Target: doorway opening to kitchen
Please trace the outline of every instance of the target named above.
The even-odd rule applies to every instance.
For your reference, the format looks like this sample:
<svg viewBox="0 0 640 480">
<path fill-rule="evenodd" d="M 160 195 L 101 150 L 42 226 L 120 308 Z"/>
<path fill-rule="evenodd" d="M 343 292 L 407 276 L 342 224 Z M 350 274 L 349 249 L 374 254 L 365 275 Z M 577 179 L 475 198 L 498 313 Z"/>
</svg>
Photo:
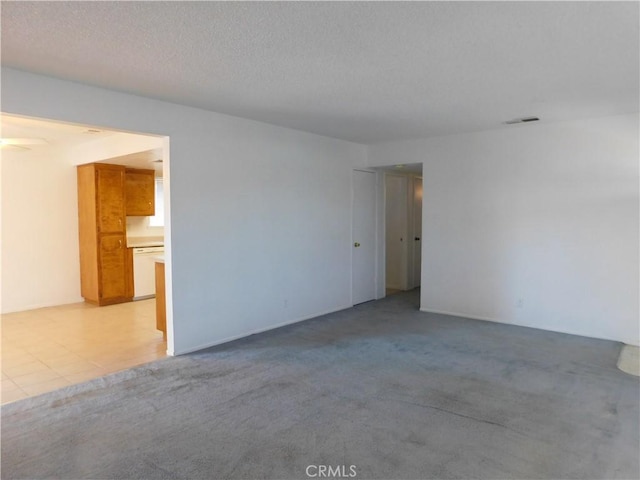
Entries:
<svg viewBox="0 0 640 480">
<path fill-rule="evenodd" d="M 2 298 L 2 373 L 3 403 L 37 394 L 167 356 L 166 336 L 158 328 L 160 304 L 155 297 L 157 264 L 163 265 L 163 249 L 170 232 L 168 165 L 169 139 L 164 137 L 2 114 Z M 138 205 L 127 205 L 127 199 L 136 200 Z"/>
</svg>

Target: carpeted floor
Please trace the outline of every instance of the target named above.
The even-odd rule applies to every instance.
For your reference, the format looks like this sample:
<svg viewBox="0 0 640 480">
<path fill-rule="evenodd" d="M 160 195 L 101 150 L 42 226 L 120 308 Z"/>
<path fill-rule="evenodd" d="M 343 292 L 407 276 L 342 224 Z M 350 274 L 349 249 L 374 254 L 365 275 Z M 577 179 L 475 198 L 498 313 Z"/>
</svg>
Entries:
<svg viewBox="0 0 640 480">
<path fill-rule="evenodd" d="M 168 359 L 2 407 L 2 479 L 246 479 L 307 478 L 322 472 L 362 478 L 595 479 L 639 479 L 639 379 L 615 368 L 621 344 L 536 330 L 418 312 L 418 292 L 408 292 L 191 355 Z M 331 472 L 317 466 L 332 466 Z"/>
</svg>

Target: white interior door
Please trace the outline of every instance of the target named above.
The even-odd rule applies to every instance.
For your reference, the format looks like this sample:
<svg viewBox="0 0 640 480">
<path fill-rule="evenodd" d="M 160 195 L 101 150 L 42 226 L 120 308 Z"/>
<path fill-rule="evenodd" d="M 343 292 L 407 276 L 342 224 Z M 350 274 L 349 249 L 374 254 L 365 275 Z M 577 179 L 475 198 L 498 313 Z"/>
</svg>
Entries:
<svg viewBox="0 0 640 480">
<path fill-rule="evenodd" d="M 376 233 L 376 174 L 372 172 L 354 170 L 353 177 L 352 263 L 352 300 L 354 305 L 375 299 L 375 275 L 376 247 L 375 243 Z"/>
<path fill-rule="evenodd" d="M 413 187 L 413 209 L 412 213 L 413 219 L 412 223 L 413 227 L 413 235 L 412 239 L 413 247 L 413 259 L 411 268 L 413 269 L 412 276 L 412 283 L 411 287 L 415 288 L 421 285 L 421 265 L 422 233 L 422 211 L 423 189 L 423 180 L 419 177 L 412 177 Z"/>
</svg>

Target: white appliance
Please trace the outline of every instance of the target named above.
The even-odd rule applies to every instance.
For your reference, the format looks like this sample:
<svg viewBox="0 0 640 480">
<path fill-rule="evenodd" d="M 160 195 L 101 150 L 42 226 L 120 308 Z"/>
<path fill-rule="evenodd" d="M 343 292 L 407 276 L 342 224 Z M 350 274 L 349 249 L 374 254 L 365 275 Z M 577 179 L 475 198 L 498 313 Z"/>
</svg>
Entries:
<svg viewBox="0 0 640 480">
<path fill-rule="evenodd" d="M 155 246 L 153 247 L 137 247 L 133 249 L 134 294 L 134 300 L 137 300 L 154 297 L 155 295 L 155 258 L 164 254 L 164 246 Z"/>
</svg>

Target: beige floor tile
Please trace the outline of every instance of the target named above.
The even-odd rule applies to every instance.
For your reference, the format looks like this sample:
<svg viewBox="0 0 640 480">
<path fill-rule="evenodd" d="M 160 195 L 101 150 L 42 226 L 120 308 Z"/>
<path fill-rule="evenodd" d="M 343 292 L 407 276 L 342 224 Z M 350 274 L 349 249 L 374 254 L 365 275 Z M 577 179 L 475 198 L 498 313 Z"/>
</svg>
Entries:
<svg viewBox="0 0 640 480">
<path fill-rule="evenodd" d="M 22 387 L 25 392 L 30 395 L 37 395 L 45 393 L 67 386 L 71 384 L 68 379 L 62 378 L 57 378 L 45 382 L 29 385 Z"/>
<path fill-rule="evenodd" d="M 3 392 L 0 396 L 0 400 L 2 404 L 4 404 L 19 400 L 25 398 L 29 396 L 28 394 L 21 390 L 16 390 L 9 392 Z"/>
<path fill-rule="evenodd" d="M 2 336 L 1 348 L 3 381 L 11 381 L 3 386 L 9 396 L 7 401 L 12 401 L 30 394 L 34 395 L 63 385 L 77 383 L 152 361 L 166 356 L 166 346 L 161 333 L 155 330 L 155 299 L 103 307 L 82 303 L 52 307 L 1 316 Z"/>
<path fill-rule="evenodd" d="M 26 363 L 21 363 L 14 365 L 7 362 L 3 362 L 2 370 L 12 379 L 17 377 L 44 371 L 50 370 L 48 366 L 43 363 L 39 361 L 33 361 Z"/>
<path fill-rule="evenodd" d="M 93 355 L 87 356 L 87 360 L 95 365 L 100 368 L 103 368 L 111 364 L 121 362 L 127 363 L 128 359 L 124 359 L 115 355 L 108 355 Z"/>
<path fill-rule="evenodd" d="M 37 359 L 34 355 L 27 353 L 19 353 L 13 354 L 2 352 L 2 360 L 3 364 L 8 365 L 17 366 L 37 361 Z"/>
<path fill-rule="evenodd" d="M 90 371 L 96 370 L 96 365 L 88 361 L 79 361 L 79 362 L 63 365 L 52 367 L 54 371 L 63 376 L 67 375 L 80 373 Z"/>
<path fill-rule="evenodd" d="M 44 363 L 49 367 L 54 368 L 72 364 L 87 361 L 82 357 L 74 353 L 70 353 L 65 355 L 52 358 L 43 358 L 42 361 Z"/>
<path fill-rule="evenodd" d="M 47 347 L 49 346 L 39 349 L 28 349 L 29 353 L 37 358 L 41 360 L 45 359 L 49 359 L 49 360 L 68 355 L 72 353 L 69 349 L 62 347 Z"/>
<path fill-rule="evenodd" d="M 12 380 L 6 379 L 1 381 L 1 389 L 2 393 L 3 393 L 16 390 L 20 390 L 20 386 L 19 388 Z"/>
<path fill-rule="evenodd" d="M 64 375 L 64 378 L 68 380 L 72 384 L 80 383 L 94 379 L 106 375 L 111 372 L 105 369 L 101 368 L 94 367 L 93 370 Z"/>
<path fill-rule="evenodd" d="M 12 377 L 12 381 L 16 383 L 20 388 L 25 389 L 25 387 L 37 384 L 46 382 L 57 379 L 62 377 L 58 373 L 50 369 L 48 369 L 43 371 L 15 377 Z"/>
</svg>

